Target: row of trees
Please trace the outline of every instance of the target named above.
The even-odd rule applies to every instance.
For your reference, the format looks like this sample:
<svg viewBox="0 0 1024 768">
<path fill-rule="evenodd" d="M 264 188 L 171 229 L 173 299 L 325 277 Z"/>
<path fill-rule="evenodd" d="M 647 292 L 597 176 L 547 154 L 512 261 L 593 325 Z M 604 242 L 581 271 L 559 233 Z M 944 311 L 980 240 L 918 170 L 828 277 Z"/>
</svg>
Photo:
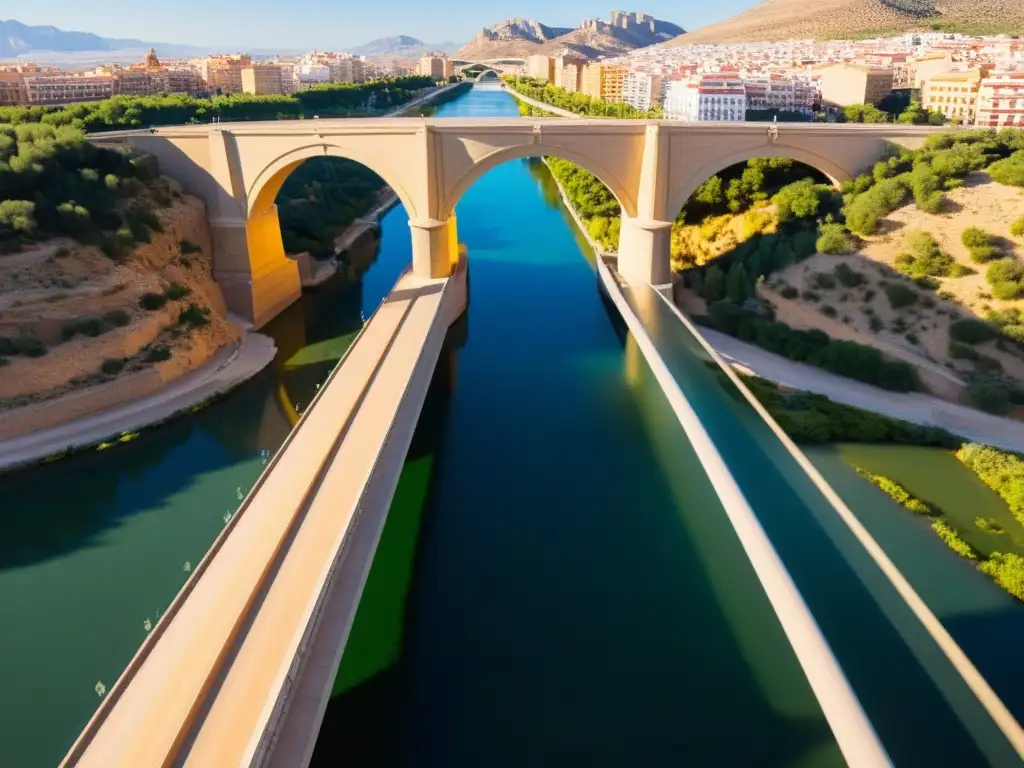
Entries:
<svg viewBox="0 0 1024 768">
<path fill-rule="evenodd" d="M 504 76 L 503 80 L 517 91 L 525 96 L 561 109 L 589 117 L 604 117 L 626 119 L 660 119 L 663 115 L 661 108 L 643 111 L 622 102 L 610 102 L 578 92 L 571 92 L 534 78 L 523 76 Z"/>
<path fill-rule="evenodd" d="M 45 107 L 0 107 L 0 124 L 42 123 L 57 127 L 71 126 L 87 132 L 141 128 L 153 126 L 211 122 L 215 119 L 226 121 L 242 121 L 310 118 L 316 115 L 340 116 L 393 109 L 410 100 L 417 91 L 436 85 L 431 77 L 409 76 L 361 83 L 326 83 L 288 95 L 259 95 L 239 94 L 198 98 L 183 94 L 169 94 L 140 97 L 118 96 L 99 102 L 78 104 L 63 108 Z"/>
</svg>

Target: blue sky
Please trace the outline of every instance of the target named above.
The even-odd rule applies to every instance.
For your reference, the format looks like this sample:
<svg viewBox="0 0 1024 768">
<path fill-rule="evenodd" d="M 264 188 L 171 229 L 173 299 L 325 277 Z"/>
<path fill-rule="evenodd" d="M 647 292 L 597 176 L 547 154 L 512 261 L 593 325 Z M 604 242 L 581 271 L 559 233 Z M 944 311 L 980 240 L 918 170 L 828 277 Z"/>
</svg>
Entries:
<svg viewBox="0 0 1024 768">
<path fill-rule="evenodd" d="M 378 37 L 405 34 L 431 42 L 466 42 L 483 26 L 511 17 L 533 18 L 552 26 L 575 26 L 585 17 L 607 18 L 612 7 L 589 0 L 449 0 L 435 3 L 422 0 L 257 0 L 179 0 L 147 2 L 129 0 L 0 0 L 0 19 L 14 19 L 32 25 L 52 25 L 67 30 L 86 31 L 107 36 L 209 46 L 227 50 L 254 48 L 344 49 Z M 690 29 L 729 17 L 756 4 L 757 0 L 647 0 L 637 9 Z"/>
</svg>

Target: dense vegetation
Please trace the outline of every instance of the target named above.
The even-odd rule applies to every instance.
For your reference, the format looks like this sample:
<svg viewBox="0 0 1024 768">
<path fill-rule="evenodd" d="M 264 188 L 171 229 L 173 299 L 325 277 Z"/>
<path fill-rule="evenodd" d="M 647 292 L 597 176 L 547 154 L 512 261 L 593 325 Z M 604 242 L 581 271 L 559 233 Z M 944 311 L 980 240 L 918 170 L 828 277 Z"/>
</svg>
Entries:
<svg viewBox="0 0 1024 768">
<path fill-rule="evenodd" d="M 181 93 L 141 97 L 119 96 L 99 102 L 78 104 L 66 107 L 0 107 L 0 123 L 42 123 L 57 127 L 72 126 L 87 132 L 130 129 L 153 126 L 211 122 L 214 118 L 225 121 L 299 119 L 321 115 L 340 116 L 392 109 L 410 100 L 416 91 L 436 85 L 431 78 L 419 75 L 359 83 L 326 83 L 288 95 L 257 95 L 241 94 L 198 99 Z"/>
<path fill-rule="evenodd" d="M 756 377 L 744 377 L 744 383 L 764 406 L 787 434 L 797 442 L 815 444 L 835 442 L 885 443 L 952 448 L 958 448 L 963 441 L 944 429 L 920 425 L 892 418 L 835 402 L 824 396 L 807 392 L 784 392 L 775 383 Z"/>
<path fill-rule="evenodd" d="M 345 158 L 309 158 L 288 177 L 277 198 L 281 230 L 286 252 L 292 254 L 308 252 L 315 258 L 327 258 L 334 254 L 333 241 L 337 234 L 374 206 L 378 198 L 377 194 L 384 184 L 382 179 L 363 165 Z"/>
<path fill-rule="evenodd" d="M 661 108 L 645 111 L 638 110 L 622 102 L 609 102 L 577 92 L 573 93 L 540 80 L 529 77 L 504 76 L 502 79 L 518 92 L 525 96 L 561 109 L 590 117 L 609 117 L 631 119 L 660 118 L 662 114 Z"/>
<path fill-rule="evenodd" d="M 81 129 L 67 125 L 58 127 L 48 124 L 0 124 L 0 250 L 16 251 L 24 244 L 58 235 L 68 236 L 85 243 L 96 244 L 111 258 L 119 258 L 136 242 L 148 242 L 151 231 L 162 228 L 153 207 L 170 205 L 178 189 L 161 180 L 156 159 L 97 147 L 87 142 Z"/>
</svg>

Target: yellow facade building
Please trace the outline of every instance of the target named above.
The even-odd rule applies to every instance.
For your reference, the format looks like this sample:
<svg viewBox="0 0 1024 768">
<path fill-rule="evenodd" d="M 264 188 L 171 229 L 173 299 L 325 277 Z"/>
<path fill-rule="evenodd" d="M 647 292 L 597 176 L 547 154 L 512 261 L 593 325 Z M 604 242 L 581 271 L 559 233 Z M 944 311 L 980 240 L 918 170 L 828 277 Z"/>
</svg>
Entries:
<svg viewBox="0 0 1024 768">
<path fill-rule="evenodd" d="M 971 69 L 966 71 L 947 72 L 933 75 L 923 82 L 921 92 L 921 105 L 930 110 L 941 112 L 948 120 L 964 124 L 972 124 L 975 120 L 981 83 L 987 73 L 981 69 Z"/>
</svg>

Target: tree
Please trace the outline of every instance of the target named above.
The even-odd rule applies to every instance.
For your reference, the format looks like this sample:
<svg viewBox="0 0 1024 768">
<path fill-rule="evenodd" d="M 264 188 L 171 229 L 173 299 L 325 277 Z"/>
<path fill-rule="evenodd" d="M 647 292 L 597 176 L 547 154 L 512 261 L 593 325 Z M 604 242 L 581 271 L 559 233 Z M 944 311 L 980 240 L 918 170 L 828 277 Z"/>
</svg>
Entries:
<svg viewBox="0 0 1024 768">
<path fill-rule="evenodd" d="M 704 290 L 703 297 L 707 302 L 712 303 L 724 298 L 726 293 L 725 276 L 721 269 L 717 264 L 713 264 L 706 272 L 704 282 Z"/>
<path fill-rule="evenodd" d="M 723 180 L 717 175 L 709 179 L 700 186 L 695 194 L 695 199 L 702 204 L 714 206 L 720 205 L 724 200 Z"/>
<path fill-rule="evenodd" d="M 746 270 L 741 262 L 737 261 L 731 265 L 726 278 L 726 294 L 729 299 L 736 304 L 742 304 L 751 294 L 751 284 Z"/>
</svg>

